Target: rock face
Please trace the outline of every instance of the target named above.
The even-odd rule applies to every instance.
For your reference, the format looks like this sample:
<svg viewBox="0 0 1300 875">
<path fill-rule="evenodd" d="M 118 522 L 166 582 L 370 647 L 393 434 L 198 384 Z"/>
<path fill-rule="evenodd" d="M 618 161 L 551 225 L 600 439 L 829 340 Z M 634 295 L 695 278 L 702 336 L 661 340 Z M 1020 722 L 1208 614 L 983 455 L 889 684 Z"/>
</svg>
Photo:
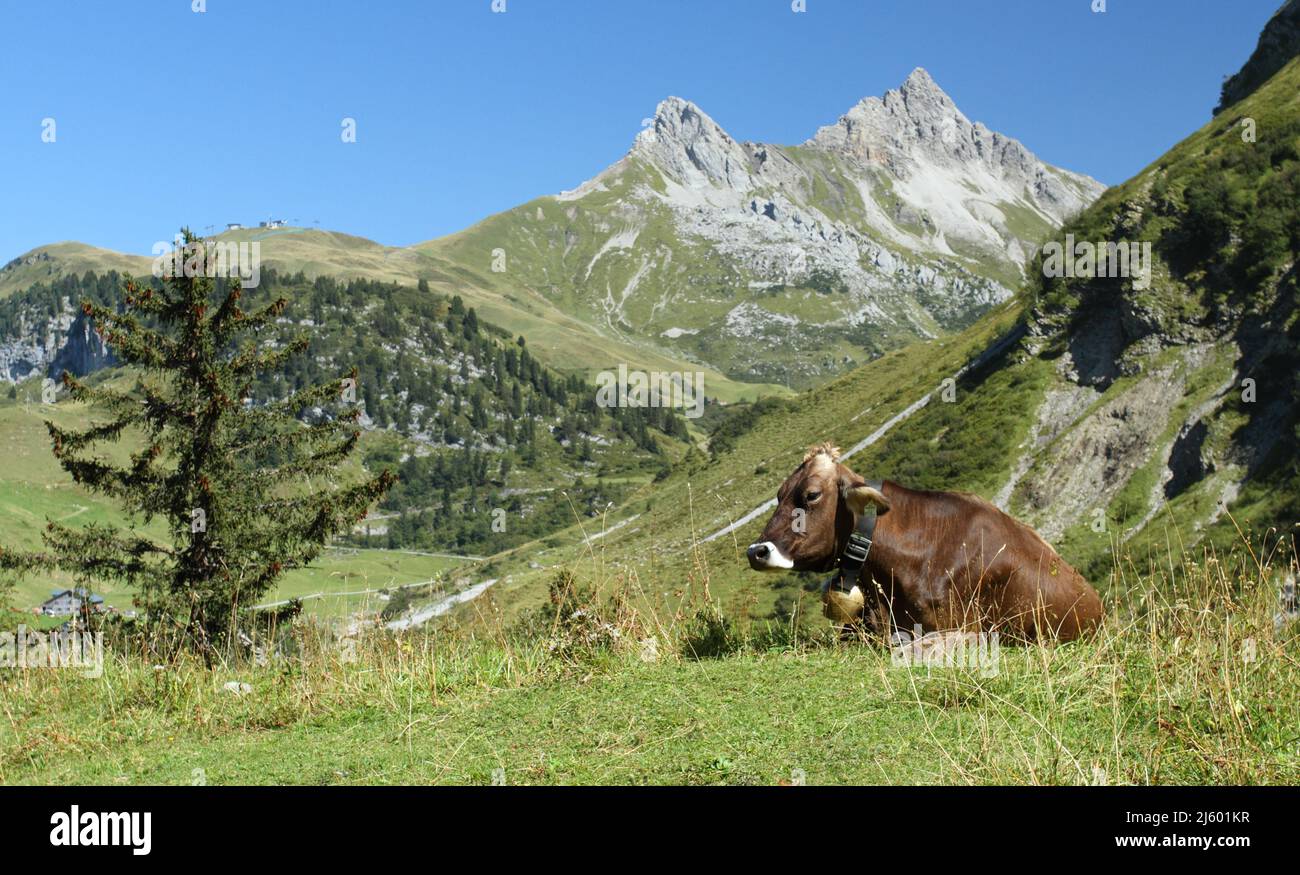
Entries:
<svg viewBox="0 0 1300 875">
<path fill-rule="evenodd" d="M 652 126 L 639 134 L 629 157 L 646 161 L 669 182 L 668 204 L 696 216 L 686 222 L 686 233 L 710 237 L 710 230 L 757 217 L 776 224 L 790 242 L 814 249 L 823 244 L 843 250 L 846 239 L 857 243 L 847 255 L 882 260 L 879 244 L 898 246 L 904 253 L 954 257 L 982 255 L 1001 263 L 969 266 L 975 274 L 1019 273 L 1027 250 L 1037 244 L 1037 234 L 1062 223 L 1097 198 L 1105 187 L 1093 179 L 1045 165 L 1017 141 L 968 120 L 924 69 L 917 68 L 899 89 L 864 99 L 832 125 L 824 127 L 798 148 L 737 142 L 697 106 L 674 96 L 660 103 Z M 1027 229 L 1013 229 L 1018 210 L 1026 214 Z M 894 268 L 897 259 L 891 252 L 878 267 Z"/>
<path fill-rule="evenodd" d="M 1300 0 L 1288 0 L 1273 16 L 1262 31 L 1256 49 L 1241 70 L 1226 80 L 1222 88 L 1220 102 L 1215 110 L 1216 114 L 1245 98 L 1275 74 L 1300 52 Z"/>
<path fill-rule="evenodd" d="M 94 332 L 87 318 L 73 307 L 65 297 L 60 312 L 52 318 L 23 320 L 23 326 L 16 336 L 0 339 L 0 382 L 18 382 L 36 374 L 56 379 L 65 370 L 80 377 L 116 362 L 104 342 Z"/>
<path fill-rule="evenodd" d="M 695 104 L 674 96 L 662 101 L 624 158 L 580 187 L 483 222 L 483 230 L 514 241 L 513 278 L 591 319 L 601 330 L 639 337 L 684 357 L 712 365 L 739 379 L 809 385 L 895 345 L 963 327 L 1012 294 L 1024 276 L 1024 261 L 1061 223 L 1097 198 L 1105 187 L 1092 179 L 1044 164 L 1017 141 L 968 120 L 925 70 L 917 68 L 898 90 L 864 100 L 797 147 L 738 141 Z M 455 243 L 474 241 L 474 228 Z"/>
<path fill-rule="evenodd" d="M 59 348 L 48 368 L 48 375 L 56 379 L 65 370 L 76 376 L 84 376 L 99 369 L 117 363 L 102 338 L 94 332 L 90 319 L 79 312 L 64 334 L 63 345 Z"/>
<path fill-rule="evenodd" d="M 0 382 L 16 383 L 29 377 L 35 372 L 42 370 L 47 357 L 46 351 L 43 347 L 32 342 L 30 337 L 0 341 Z"/>
<path fill-rule="evenodd" d="M 1096 199 L 1105 187 L 1091 178 L 1052 167 L 1041 162 L 1019 142 L 968 120 L 925 70 L 918 67 L 898 90 L 887 92 L 883 98 L 867 97 L 834 124 L 823 128 L 806 144 L 845 155 L 862 167 L 883 166 L 901 183 L 922 183 L 912 187 L 918 205 L 941 209 L 946 204 L 963 209 L 944 216 L 940 228 L 949 234 L 958 233 L 979 240 L 989 237 L 987 221 L 992 212 L 973 209 L 970 191 L 932 192 L 925 184 L 948 177 L 960 184 L 974 183 L 986 204 L 1013 203 L 1021 200 L 1058 225 Z M 946 199 L 931 197 L 926 205 L 926 194 L 947 194 Z"/>
<path fill-rule="evenodd" d="M 1114 550 L 1142 561 L 1188 548 L 1203 536 L 1219 550 L 1235 549 L 1247 538 L 1273 538 L 1286 551 L 1300 515 L 1297 460 L 1300 456 L 1300 343 L 1300 284 L 1296 245 L 1287 230 L 1300 225 L 1294 182 L 1299 164 L 1294 147 L 1300 64 L 1289 63 L 1300 49 L 1300 0 L 1292 0 L 1270 20 L 1251 59 L 1224 87 L 1224 105 L 1232 105 L 1063 229 L 1065 234 L 1104 227 L 1151 243 L 1155 252 L 1150 287 L 1116 277 L 1074 277 L 1057 284 L 1039 278 L 1028 288 L 1036 304 L 1029 310 L 1024 348 L 1001 364 L 1000 385 L 1016 382 L 1027 387 L 1013 405 L 1028 431 L 1010 455 L 1010 476 L 994 494 L 997 503 L 1030 523 L 1048 539 L 1059 540 L 1094 569 L 1110 569 Z M 1190 244 L 1196 229 L 1214 220 L 1227 197 L 1255 206 L 1236 215 L 1221 247 Z M 1239 118 L 1272 116 L 1251 148 L 1276 158 L 1257 163 L 1242 158 Z M 1217 192 L 1171 205 L 1165 191 Z"/>
</svg>

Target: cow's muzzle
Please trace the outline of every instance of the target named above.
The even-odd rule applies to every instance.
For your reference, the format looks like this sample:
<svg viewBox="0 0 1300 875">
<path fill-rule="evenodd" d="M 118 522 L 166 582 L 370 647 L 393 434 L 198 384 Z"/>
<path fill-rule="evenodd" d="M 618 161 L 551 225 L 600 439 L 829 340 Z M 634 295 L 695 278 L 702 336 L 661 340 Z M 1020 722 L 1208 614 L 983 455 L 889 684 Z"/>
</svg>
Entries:
<svg viewBox="0 0 1300 875">
<path fill-rule="evenodd" d="M 751 544 L 747 551 L 747 558 L 752 569 L 763 571 L 773 571 L 793 568 L 793 561 L 782 553 L 780 549 L 772 541 L 763 541 Z"/>
</svg>

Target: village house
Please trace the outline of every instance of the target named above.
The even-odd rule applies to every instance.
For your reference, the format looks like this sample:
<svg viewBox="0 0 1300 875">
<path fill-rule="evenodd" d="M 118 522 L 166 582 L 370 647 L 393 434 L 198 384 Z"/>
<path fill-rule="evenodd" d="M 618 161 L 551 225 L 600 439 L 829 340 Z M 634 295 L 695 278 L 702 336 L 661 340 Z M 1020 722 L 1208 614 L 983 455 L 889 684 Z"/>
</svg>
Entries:
<svg viewBox="0 0 1300 875">
<path fill-rule="evenodd" d="M 40 606 L 40 613 L 47 616 L 65 616 L 79 614 L 83 608 L 83 603 L 88 603 L 92 611 L 103 611 L 104 598 L 83 588 L 52 590 L 51 597 Z"/>
</svg>

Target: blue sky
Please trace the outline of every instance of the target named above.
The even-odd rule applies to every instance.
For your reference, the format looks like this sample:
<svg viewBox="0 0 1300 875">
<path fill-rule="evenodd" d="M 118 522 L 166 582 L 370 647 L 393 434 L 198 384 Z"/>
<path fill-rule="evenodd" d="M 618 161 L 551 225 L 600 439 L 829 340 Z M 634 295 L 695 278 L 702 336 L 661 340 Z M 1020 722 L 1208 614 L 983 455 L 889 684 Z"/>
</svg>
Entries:
<svg viewBox="0 0 1300 875">
<path fill-rule="evenodd" d="M 0 1 L 0 25 L 7 37 L 0 76 L 0 262 L 44 243 L 70 239 L 141 254 L 185 223 L 195 228 L 281 217 L 403 246 L 442 235 L 533 197 L 572 187 L 621 157 L 659 100 L 671 94 L 695 101 L 736 138 L 798 144 L 863 98 L 897 86 L 916 65 L 926 67 L 968 117 L 1021 140 L 1045 160 L 1117 184 L 1209 119 L 1223 77 L 1241 67 L 1278 0 L 1108 0 L 1103 15 L 1090 11 L 1091 0 L 806 0 L 807 12 L 793 13 L 787 0 L 507 0 L 505 14 L 491 12 L 491 0 L 208 0 L 205 14 L 191 12 L 191 0 Z M 357 143 L 340 142 L 343 118 L 356 119 Z M 42 121 L 54 118 L 56 142 L 42 143 Z"/>
</svg>

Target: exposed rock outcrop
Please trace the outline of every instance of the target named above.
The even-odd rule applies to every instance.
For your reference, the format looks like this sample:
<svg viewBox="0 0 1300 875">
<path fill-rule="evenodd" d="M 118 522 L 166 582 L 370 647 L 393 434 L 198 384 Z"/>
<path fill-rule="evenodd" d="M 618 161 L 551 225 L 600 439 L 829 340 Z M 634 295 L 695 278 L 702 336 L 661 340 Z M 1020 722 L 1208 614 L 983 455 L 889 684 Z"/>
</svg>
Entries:
<svg viewBox="0 0 1300 875">
<path fill-rule="evenodd" d="M 899 89 L 887 92 L 882 98 L 867 97 L 832 125 L 822 128 L 807 144 L 847 155 L 862 166 L 881 165 L 903 182 L 920 176 L 922 186 L 933 184 L 938 169 L 957 173 L 990 197 L 993 204 L 1026 198 L 1032 206 L 1059 224 L 1095 200 L 1106 187 L 1089 177 L 1052 167 L 1039 160 L 1018 141 L 969 120 L 923 68 L 916 69 Z M 974 224 L 980 224 L 983 218 L 970 209 L 970 191 L 958 192 L 952 200 L 966 205 Z M 942 229 L 949 233 L 979 234 L 973 227 L 954 226 Z"/>
<path fill-rule="evenodd" d="M 64 370 L 80 377 L 116 362 L 104 341 L 94 331 L 87 316 L 74 309 L 65 298 L 61 311 L 55 317 L 31 321 L 17 336 L 0 340 L 0 382 L 20 382 L 36 373 L 57 379 Z"/>
<path fill-rule="evenodd" d="M 1263 29 L 1256 48 L 1242 69 L 1227 79 L 1222 88 L 1220 102 L 1213 112 L 1217 114 L 1248 96 L 1300 53 L 1300 0 L 1288 0 L 1274 15 Z"/>
<path fill-rule="evenodd" d="M 48 375 L 57 379 L 64 370 L 76 376 L 84 376 L 101 368 L 115 364 L 116 360 L 101 337 L 94 330 L 89 318 L 79 313 L 66 332 L 63 343 L 54 356 L 48 368 Z"/>
</svg>

